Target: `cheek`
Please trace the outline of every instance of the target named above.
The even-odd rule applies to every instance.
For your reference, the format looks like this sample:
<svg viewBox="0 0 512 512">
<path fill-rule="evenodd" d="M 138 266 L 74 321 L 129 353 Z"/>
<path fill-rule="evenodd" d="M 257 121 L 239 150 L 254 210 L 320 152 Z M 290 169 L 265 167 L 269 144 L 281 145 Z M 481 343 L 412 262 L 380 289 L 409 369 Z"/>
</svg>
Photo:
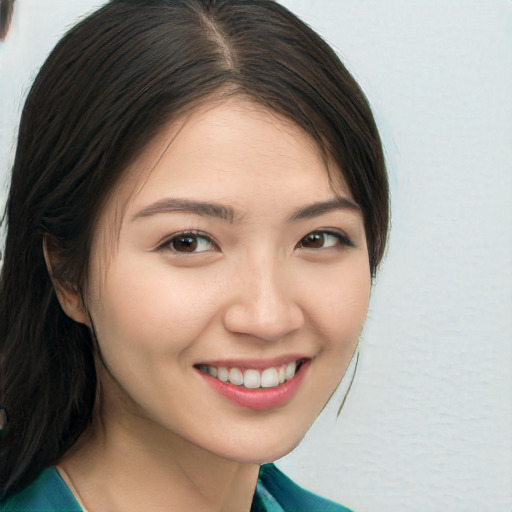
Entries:
<svg viewBox="0 0 512 512">
<path fill-rule="evenodd" d="M 341 265 L 336 269 L 320 269 L 315 276 L 314 282 L 309 283 L 308 307 L 310 320 L 324 336 L 334 348 L 338 348 L 343 351 L 348 347 L 354 346 L 362 330 L 368 310 L 371 286 L 371 280 L 367 260 L 360 259 L 355 261 L 350 265 Z"/>
<path fill-rule="evenodd" d="M 111 269 L 96 302 L 93 315 L 100 345 L 105 357 L 107 351 L 112 351 L 114 357 L 123 357 L 120 352 L 109 349 L 122 346 L 125 357 L 136 351 L 138 357 L 155 358 L 186 349 L 189 344 L 206 326 L 214 314 L 215 301 L 211 299 L 211 285 L 208 296 L 204 290 L 205 284 L 204 279 L 196 273 L 184 271 L 176 272 L 163 265 L 153 265 L 128 258 L 124 261 L 119 259 Z"/>
</svg>

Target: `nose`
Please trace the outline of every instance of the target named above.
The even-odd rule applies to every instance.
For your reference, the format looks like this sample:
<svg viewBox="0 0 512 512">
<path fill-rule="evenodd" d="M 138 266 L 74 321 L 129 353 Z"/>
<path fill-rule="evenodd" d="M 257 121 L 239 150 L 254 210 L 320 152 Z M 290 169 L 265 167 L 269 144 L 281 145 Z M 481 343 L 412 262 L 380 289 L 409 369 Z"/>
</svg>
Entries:
<svg viewBox="0 0 512 512">
<path fill-rule="evenodd" d="M 293 280 L 285 266 L 273 265 L 267 262 L 261 262 L 250 266 L 250 270 L 234 281 L 231 300 L 224 313 L 224 325 L 227 330 L 235 333 L 247 335 L 267 341 L 278 341 L 290 333 L 299 329 L 304 323 L 305 318 Z"/>
</svg>

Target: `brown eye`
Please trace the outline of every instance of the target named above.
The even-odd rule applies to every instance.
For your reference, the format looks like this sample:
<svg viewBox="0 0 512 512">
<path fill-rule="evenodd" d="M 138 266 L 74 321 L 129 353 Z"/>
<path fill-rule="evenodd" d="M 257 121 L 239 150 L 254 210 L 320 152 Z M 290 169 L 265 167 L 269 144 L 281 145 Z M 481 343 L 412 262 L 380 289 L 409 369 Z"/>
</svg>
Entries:
<svg viewBox="0 0 512 512">
<path fill-rule="evenodd" d="M 309 234 L 301 240 L 300 245 L 304 248 L 311 248 L 315 249 L 322 248 L 325 242 L 325 237 L 323 233 L 319 232 L 315 232 Z"/>
<path fill-rule="evenodd" d="M 319 231 L 321 230 L 308 233 L 297 245 L 298 248 L 311 249 L 324 249 L 347 246 L 348 247 L 354 247 L 354 245 L 349 238 L 340 232 L 330 231 Z"/>
<path fill-rule="evenodd" d="M 171 243 L 173 249 L 179 252 L 194 252 L 196 249 L 198 244 L 197 241 L 197 237 L 193 236 L 179 236 L 181 237 L 174 238 Z"/>
<path fill-rule="evenodd" d="M 172 251 L 176 253 L 200 253 L 215 250 L 217 245 L 207 236 L 194 233 L 182 233 L 172 237 L 165 245 Z"/>
</svg>

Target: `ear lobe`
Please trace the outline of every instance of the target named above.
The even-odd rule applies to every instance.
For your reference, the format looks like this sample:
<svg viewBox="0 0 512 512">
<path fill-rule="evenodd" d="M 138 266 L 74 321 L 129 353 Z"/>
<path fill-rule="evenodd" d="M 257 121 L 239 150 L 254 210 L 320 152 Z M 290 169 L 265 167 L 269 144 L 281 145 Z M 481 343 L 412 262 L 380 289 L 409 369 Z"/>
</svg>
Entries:
<svg viewBox="0 0 512 512">
<path fill-rule="evenodd" d="M 89 326 L 88 316 L 81 296 L 77 288 L 69 283 L 63 282 L 56 277 L 53 271 L 53 260 L 56 256 L 56 250 L 50 249 L 52 243 L 46 235 L 43 240 L 43 250 L 46 266 L 59 302 L 61 307 L 67 316 L 79 323 Z"/>
</svg>

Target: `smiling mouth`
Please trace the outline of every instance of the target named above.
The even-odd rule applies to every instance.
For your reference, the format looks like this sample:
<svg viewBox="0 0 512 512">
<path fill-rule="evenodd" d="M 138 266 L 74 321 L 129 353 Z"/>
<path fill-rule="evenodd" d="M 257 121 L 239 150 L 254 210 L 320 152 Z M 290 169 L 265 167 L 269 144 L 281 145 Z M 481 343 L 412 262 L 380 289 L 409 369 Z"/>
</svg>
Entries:
<svg viewBox="0 0 512 512">
<path fill-rule="evenodd" d="M 309 359 L 301 359 L 284 364 L 263 369 L 220 366 L 212 366 L 205 364 L 199 364 L 194 366 L 200 371 L 222 382 L 228 383 L 248 389 L 268 389 L 277 387 L 292 379 L 296 374 L 299 369 Z"/>
</svg>

